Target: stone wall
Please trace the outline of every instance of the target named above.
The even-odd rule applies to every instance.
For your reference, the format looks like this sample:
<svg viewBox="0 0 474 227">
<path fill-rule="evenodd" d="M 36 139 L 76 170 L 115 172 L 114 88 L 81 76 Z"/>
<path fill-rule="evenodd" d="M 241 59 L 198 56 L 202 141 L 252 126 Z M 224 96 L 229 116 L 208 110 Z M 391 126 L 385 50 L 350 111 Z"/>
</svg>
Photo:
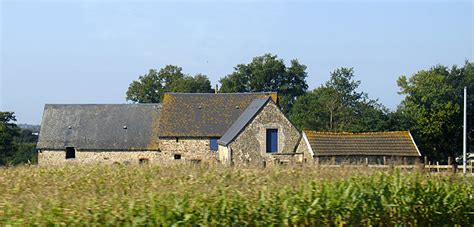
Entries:
<svg viewBox="0 0 474 227">
<path fill-rule="evenodd" d="M 53 151 L 41 151 L 38 155 L 38 165 L 59 165 L 69 163 L 107 163 L 134 164 L 138 164 L 142 159 L 144 162 L 155 163 L 160 163 L 173 161 L 171 156 L 165 156 L 158 151 L 75 151 L 75 159 L 66 159 L 65 156 L 66 151 L 57 150 Z"/>
<path fill-rule="evenodd" d="M 341 165 L 339 164 L 356 165 L 362 165 L 366 164 L 373 165 L 412 165 L 420 163 L 421 159 L 420 157 L 414 157 L 392 156 L 384 156 L 362 155 L 353 155 L 349 156 L 319 156 L 315 158 L 315 163 L 322 164 L 334 164 Z"/>
<path fill-rule="evenodd" d="M 298 153 L 302 153 L 302 161 L 305 162 L 312 162 L 313 158 L 313 156 L 310 151 L 309 145 L 307 141 L 306 139 L 305 141 L 305 136 L 303 132 L 303 135 L 300 140 L 296 151 Z"/>
<path fill-rule="evenodd" d="M 300 139 L 301 134 L 284 115 L 274 102 L 268 102 L 252 121 L 244 129 L 228 147 L 231 151 L 232 157 L 232 162 L 237 165 L 242 164 L 253 164 L 260 165 L 265 161 L 266 164 L 270 164 L 282 162 L 294 162 L 302 159 L 300 155 L 295 154 L 295 150 Z M 278 151 L 276 154 L 266 153 L 266 129 L 278 129 Z"/>
<path fill-rule="evenodd" d="M 175 138 L 173 139 L 160 139 L 160 151 L 92 151 L 80 150 L 75 152 L 75 159 L 65 159 L 65 150 L 46 151 L 41 151 L 38 155 L 38 165 L 54 165 L 68 163 L 131 163 L 129 164 L 139 163 L 140 158 L 150 163 L 154 163 L 158 164 L 163 163 L 169 163 L 182 161 L 199 162 L 216 162 L 217 160 L 218 151 L 210 151 L 210 138 L 179 138 L 177 142 Z M 180 160 L 176 160 L 179 155 Z"/>
<path fill-rule="evenodd" d="M 160 138 L 160 149 L 164 156 L 168 156 L 181 155 L 181 159 L 187 160 L 191 160 L 211 162 L 217 161 L 218 155 L 218 151 L 210 151 L 210 138 Z"/>
<path fill-rule="evenodd" d="M 226 164 L 230 164 L 231 160 L 230 151 L 229 153 L 229 148 L 226 146 L 224 146 L 219 144 L 218 147 L 218 158 L 221 163 Z"/>
</svg>

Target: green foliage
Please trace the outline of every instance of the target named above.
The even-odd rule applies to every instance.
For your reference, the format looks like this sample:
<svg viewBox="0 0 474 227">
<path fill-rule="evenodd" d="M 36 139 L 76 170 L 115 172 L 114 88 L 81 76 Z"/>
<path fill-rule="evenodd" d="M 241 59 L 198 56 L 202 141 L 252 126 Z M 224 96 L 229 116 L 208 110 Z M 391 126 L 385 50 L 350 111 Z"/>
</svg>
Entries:
<svg viewBox="0 0 474 227">
<path fill-rule="evenodd" d="M 277 55 L 266 54 L 264 55 L 253 58 L 252 62 L 248 64 L 240 64 L 234 67 L 234 72 L 226 76 L 220 80 L 221 86 L 220 92 L 228 93 L 233 92 L 278 92 L 280 106 L 284 112 L 288 112 L 297 97 L 304 94 L 308 87 L 306 80 L 307 75 L 306 70 L 306 66 L 301 64 L 296 59 L 291 60 L 291 64 L 288 68 L 284 63 L 282 59 L 278 59 Z"/>
<path fill-rule="evenodd" d="M 398 79 L 397 83 L 401 90 L 400 94 L 407 95 L 402 103 L 401 110 L 406 116 L 413 123 L 410 128 L 425 154 L 434 159 L 441 160 L 446 160 L 448 156 L 458 156 L 462 150 L 462 129 L 463 87 L 467 86 L 470 92 L 474 91 L 474 64 L 466 62 L 464 66 L 460 68 L 454 66 L 450 69 L 441 65 L 435 66 L 428 70 L 423 70 L 416 73 L 409 78 L 402 76 Z M 473 95 L 469 100 L 469 105 L 472 106 L 474 102 Z"/>
<path fill-rule="evenodd" d="M 17 148 L 14 142 L 15 136 L 19 135 L 19 130 L 17 126 L 14 122 L 16 119 L 13 112 L 0 112 L 0 166 L 3 165 L 9 164 Z"/>
<path fill-rule="evenodd" d="M 168 65 L 158 71 L 154 69 L 150 69 L 148 73 L 142 76 L 140 76 L 138 80 L 131 83 L 126 94 L 126 99 L 138 103 L 159 103 L 161 100 L 165 92 L 175 92 L 198 93 L 205 93 L 214 92 L 211 86 L 211 84 L 207 76 L 200 74 L 195 75 L 194 77 L 184 74 L 181 67 L 170 65 Z"/>
<path fill-rule="evenodd" d="M 14 122 L 16 119 L 13 112 L 0 112 L 0 166 L 5 165 L 14 165 L 24 163 L 36 163 L 37 157 L 36 148 L 36 144 L 38 137 L 32 134 L 33 132 L 28 129 L 22 129 L 18 128 Z"/>
<path fill-rule="evenodd" d="M 400 225 L 419 226 L 469 225 L 474 222 L 473 179 L 451 176 L 435 176 L 414 172 L 327 169 L 310 167 L 298 168 L 284 168 L 248 169 L 192 166 L 90 166 L 39 167 L 21 167 L 0 169 L 0 225 L 24 226 L 35 225 L 43 226 L 64 225 L 71 226 L 87 224 L 87 225 L 184 226 L 193 225 L 216 226 L 242 225 L 261 226 L 273 225 L 284 226 L 357 226 L 361 225 L 390 226 Z"/>
<path fill-rule="evenodd" d="M 290 113 L 290 117 L 297 126 L 303 129 L 310 129 L 322 131 L 350 131 L 354 132 L 375 131 L 382 131 L 388 128 L 387 122 L 388 118 L 386 108 L 375 100 L 369 99 L 367 93 L 356 91 L 361 82 L 354 80 L 354 72 L 352 68 L 340 68 L 331 73 L 330 80 L 324 85 L 298 98 L 295 103 Z"/>
</svg>

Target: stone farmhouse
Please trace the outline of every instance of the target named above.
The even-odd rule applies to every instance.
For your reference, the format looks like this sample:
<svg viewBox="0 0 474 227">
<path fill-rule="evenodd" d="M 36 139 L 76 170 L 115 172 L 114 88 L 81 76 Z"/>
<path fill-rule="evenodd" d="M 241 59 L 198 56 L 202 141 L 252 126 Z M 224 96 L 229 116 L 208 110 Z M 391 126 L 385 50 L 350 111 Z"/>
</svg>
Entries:
<svg viewBox="0 0 474 227">
<path fill-rule="evenodd" d="M 284 115 L 277 105 L 278 98 L 276 93 L 192 93 L 165 93 L 161 104 L 69 104 L 63 105 L 53 104 L 45 105 L 38 144 L 38 164 L 43 165 L 59 164 L 68 162 L 87 163 L 91 162 L 114 163 L 141 163 L 145 162 L 156 163 L 179 162 L 218 162 L 239 165 L 255 165 L 291 162 L 300 162 L 304 160 L 303 153 L 297 151 L 304 149 L 298 147 L 302 140 L 302 134 Z"/>
<path fill-rule="evenodd" d="M 308 162 L 308 159 L 318 163 L 339 164 L 343 163 L 352 164 L 381 164 L 385 165 L 394 164 L 414 164 L 420 161 L 421 154 L 410 132 L 406 131 L 384 132 L 356 133 L 349 133 L 345 132 L 341 133 L 309 131 L 303 131 L 303 137 L 298 148 L 297 152 L 304 153 L 304 157 Z"/>
</svg>

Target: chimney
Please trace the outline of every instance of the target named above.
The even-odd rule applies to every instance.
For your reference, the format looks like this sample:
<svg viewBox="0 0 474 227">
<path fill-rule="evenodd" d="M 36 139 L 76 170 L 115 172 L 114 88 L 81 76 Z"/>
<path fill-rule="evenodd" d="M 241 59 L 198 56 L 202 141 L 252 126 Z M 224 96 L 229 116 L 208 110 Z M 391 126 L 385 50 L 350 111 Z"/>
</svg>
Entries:
<svg viewBox="0 0 474 227">
<path fill-rule="evenodd" d="M 219 93 L 218 92 L 218 85 L 216 83 L 215 88 L 215 94 Z"/>
</svg>

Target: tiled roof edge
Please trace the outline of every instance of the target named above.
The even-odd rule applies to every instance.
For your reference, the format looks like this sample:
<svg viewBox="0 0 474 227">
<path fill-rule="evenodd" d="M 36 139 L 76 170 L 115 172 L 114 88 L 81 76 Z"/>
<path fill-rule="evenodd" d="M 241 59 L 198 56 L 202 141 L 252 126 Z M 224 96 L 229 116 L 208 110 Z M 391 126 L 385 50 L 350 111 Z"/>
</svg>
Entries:
<svg viewBox="0 0 474 227">
<path fill-rule="evenodd" d="M 396 131 L 376 132 L 363 132 L 359 133 L 349 132 L 326 132 L 307 130 L 303 130 L 303 132 L 304 132 L 311 135 L 355 135 L 353 136 L 362 135 L 389 135 L 393 134 L 398 135 L 410 135 L 409 132 L 410 131 Z"/>
<path fill-rule="evenodd" d="M 307 146 L 310 153 L 312 157 L 315 155 L 315 154 L 310 143 L 309 142 L 305 132 L 303 131 L 302 133 L 303 139 L 306 145 Z"/>
<path fill-rule="evenodd" d="M 416 152 L 417 151 L 419 156 L 421 157 L 422 156 L 420 151 L 419 150 L 417 145 L 413 137 L 410 132 L 411 131 L 407 131 L 409 136 L 410 136 L 411 141 L 412 141 L 415 148 L 416 148 Z"/>
</svg>

